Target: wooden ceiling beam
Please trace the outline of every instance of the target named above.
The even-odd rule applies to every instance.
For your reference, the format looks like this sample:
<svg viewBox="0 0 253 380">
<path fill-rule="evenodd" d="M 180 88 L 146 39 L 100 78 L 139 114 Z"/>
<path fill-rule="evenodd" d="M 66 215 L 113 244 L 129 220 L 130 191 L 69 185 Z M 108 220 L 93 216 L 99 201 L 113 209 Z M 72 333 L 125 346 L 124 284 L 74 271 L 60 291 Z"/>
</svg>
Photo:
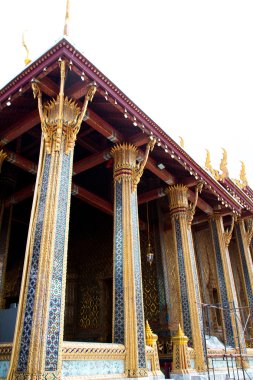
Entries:
<svg viewBox="0 0 253 380">
<path fill-rule="evenodd" d="M 159 169 L 155 160 L 149 156 L 146 166 L 146 168 L 162 180 L 167 184 L 169 185 L 173 185 L 176 184 L 176 178 L 170 173 L 165 169 Z"/>
<path fill-rule="evenodd" d="M 80 138 L 78 138 L 76 142 L 79 145 L 85 149 L 92 153 L 97 153 L 99 150 L 90 143 L 88 143 L 86 139 L 84 140 Z"/>
<path fill-rule="evenodd" d="M 141 132 L 139 132 L 129 139 L 129 142 L 134 145 L 134 146 L 139 147 L 147 143 L 148 143 L 149 139 L 149 138 L 145 133 Z"/>
<path fill-rule="evenodd" d="M 40 119 L 39 114 L 37 109 L 36 109 L 20 120 L 12 125 L 9 129 L 10 130 L 0 137 L 0 146 L 6 145 L 7 144 L 23 134 L 28 131 L 36 125 L 40 123 Z"/>
<path fill-rule="evenodd" d="M 51 97 L 55 97 L 58 95 L 59 91 L 59 87 L 53 80 L 48 77 L 44 77 L 43 80 L 39 80 L 39 84 L 41 91 L 45 93 L 46 94 Z"/>
<path fill-rule="evenodd" d="M 213 208 L 200 197 L 198 197 L 197 206 L 197 207 L 205 213 L 209 215 L 212 215 L 213 213 Z M 195 193 L 189 189 L 188 188 L 188 193 L 189 195 L 188 200 L 189 198 L 190 202 L 194 203 L 195 197 Z"/>
<path fill-rule="evenodd" d="M 110 159 L 110 150 L 108 149 L 101 152 L 95 153 L 75 163 L 73 169 L 73 175 L 75 175 L 92 168 Z"/>
<path fill-rule="evenodd" d="M 10 163 L 32 174 L 36 174 L 37 172 L 37 164 L 16 153 L 12 152 L 5 148 L 4 151 L 7 155 L 6 159 L 5 160 Z"/>
<path fill-rule="evenodd" d="M 140 205 L 157 199 L 162 197 L 166 195 L 166 188 L 162 187 L 160 187 L 146 192 L 138 195 L 138 204 Z"/>
<path fill-rule="evenodd" d="M 35 184 L 30 184 L 24 188 L 15 192 L 12 195 L 5 199 L 4 203 L 4 207 L 7 208 L 11 205 L 19 203 L 29 198 L 33 195 L 34 189 Z"/>
<path fill-rule="evenodd" d="M 80 199 L 106 213 L 110 215 L 114 214 L 113 213 L 113 206 L 110 202 L 91 192 L 82 187 L 77 185 L 73 183 L 72 186 L 72 195 Z"/>
<path fill-rule="evenodd" d="M 196 184 L 200 181 L 194 178 L 196 177 L 192 176 L 190 176 L 185 178 L 181 181 L 179 182 L 181 183 L 189 188 L 190 188 L 196 185 Z"/>
</svg>

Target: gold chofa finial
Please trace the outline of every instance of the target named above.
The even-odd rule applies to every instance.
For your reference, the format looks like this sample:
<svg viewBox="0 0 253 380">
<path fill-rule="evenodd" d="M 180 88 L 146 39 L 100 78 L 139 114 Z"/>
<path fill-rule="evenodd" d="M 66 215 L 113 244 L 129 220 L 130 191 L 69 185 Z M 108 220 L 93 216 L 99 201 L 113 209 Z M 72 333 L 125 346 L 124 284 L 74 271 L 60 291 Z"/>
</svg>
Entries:
<svg viewBox="0 0 253 380">
<path fill-rule="evenodd" d="M 205 169 L 211 173 L 212 175 L 213 169 L 213 168 L 211 164 L 211 161 L 210 152 L 207 148 L 206 150 L 206 156 L 205 165 Z"/>
<path fill-rule="evenodd" d="M 221 179 L 224 179 L 229 177 L 229 173 L 227 167 L 227 151 L 223 148 L 222 147 L 223 152 L 223 156 L 220 164 L 220 169 L 222 172 L 222 174 L 220 176 Z"/>
<path fill-rule="evenodd" d="M 207 148 L 206 151 L 205 169 L 217 180 L 219 180 L 220 179 L 218 170 L 213 169 L 211 162 L 210 152 Z"/>
<path fill-rule="evenodd" d="M 241 162 L 241 168 L 240 175 L 240 179 L 242 183 L 242 188 L 246 187 L 248 185 L 248 181 L 246 175 L 245 163 L 242 160 Z"/>
<path fill-rule="evenodd" d="M 184 140 L 180 135 L 179 137 L 180 141 L 179 144 L 183 149 L 184 147 Z"/>
<path fill-rule="evenodd" d="M 68 36 L 69 34 L 68 30 L 70 15 L 70 10 L 69 12 L 70 6 L 70 0 L 66 0 L 66 10 L 65 17 L 64 32 L 64 36 Z"/>
<path fill-rule="evenodd" d="M 22 35 L 22 46 L 25 48 L 26 52 L 26 57 L 24 61 L 26 66 L 27 65 L 31 62 L 31 59 L 29 57 L 29 52 L 25 39 L 25 32 L 23 32 Z"/>
</svg>

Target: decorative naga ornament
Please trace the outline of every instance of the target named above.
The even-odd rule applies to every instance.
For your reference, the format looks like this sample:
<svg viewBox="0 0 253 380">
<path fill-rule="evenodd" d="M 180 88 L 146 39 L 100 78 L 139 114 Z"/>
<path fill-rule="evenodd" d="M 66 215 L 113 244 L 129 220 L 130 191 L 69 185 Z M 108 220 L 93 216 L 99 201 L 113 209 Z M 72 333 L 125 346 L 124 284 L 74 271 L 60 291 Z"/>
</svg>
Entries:
<svg viewBox="0 0 253 380">
<path fill-rule="evenodd" d="M 138 183 L 140 182 L 140 178 L 142 177 L 144 169 L 146 165 L 149 155 L 150 151 L 152 152 L 156 143 L 156 139 L 155 139 L 151 136 L 150 135 L 150 140 L 147 145 L 146 148 L 145 154 L 143 159 L 140 163 L 136 164 L 136 166 L 133 173 L 133 190 L 134 192 L 137 188 Z"/>
<path fill-rule="evenodd" d="M 236 218 L 233 214 L 232 217 L 232 219 L 230 229 L 227 228 L 224 233 L 224 238 L 226 247 L 228 247 L 231 240 L 234 227 L 234 225 Z"/>
<path fill-rule="evenodd" d="M 172 337 L 173 347 L 173 370 L 172 368 L 173 373 L 181 374 L 185 374 L 190 372 L 191 368 L 189 356 L 187 342 L 188 344 L 188 337 L 184 335 L 184 333 L 181 328 L 180 324 L 179 323 L 178 328 L 176 335 Z"/>
<path fill-rule="evenodd" d="M 1 172 L 2 165 L 4 160 L 6 159 L 7 155 L 3 150 L 0 150 L 0 174 Z"/>
<path fill-rule="evenodd" d="M 224 179 L 229 177 L 229 174 L 227 166 L 227 151 L 223 148 L 222 147 L 223 152 L 223 156 L 220 164 L 220 169 L 222 172 L 220 175 L 220 179 Z"/>
<path fill-rule="evenodd" d="M 68 36 L 69 35 L 68 30 L 69 23 L 70 17 L 70 0 L 67 0 L 66 3 L 66 10 L 65 17 L 64 32 L 64 36 Z"/>
<path fill-rule="evenodd" d="M 198 197 L 201 192 L 203 188 L 203 182 L 199 182 L 195 188 L 195 197 L 194 202 L 189 204 L 188 211 L 188 223 L 189 227 L 191 226 L 193 218 L 195 214 L 197 204 L 198 200 Z"/>
<path fill-rule="evenodd" d="M 60 61 L 61 73 L 61 79 L 60 92 L 56 99 L 49 100 L 43 107 L 42 100 L 42 93 L 39 86 L 39 82 L 35 80 L 32 81 L 32 86 L 34 98 L 38 98 L 38 105 L 41 122 L 41 126 L 47 153 L 51 155 L 52 150 L 59 151 L 62 137 L 65 139 L 65 153 L 68 154 L 74 147 L 77 135 L 86 112 L 89 101 L 92 101 L 96 91 L 96 86 L 92 84 L 88 88 L 82 108 L 78 104 L 77 102 L 64 96 L 65 68 L 65 61 Z"/>
<path fill-rule="evenodd" d="M 25 39 L 25 32 L 23 32 L 22 35 L 22 46 L 25 48 L 26 52 L 26 57 L 24 61 L 26 66 L 27 65 L 31 62 L 31 59 L 29 57 L 29 52 Z"/>
<path fill-rule="evenodd" d="M 180 141 L 179 144 L 183 149 L 185 147 L 184 140 L 180 135 L 179 137 Z"/>
</svg>

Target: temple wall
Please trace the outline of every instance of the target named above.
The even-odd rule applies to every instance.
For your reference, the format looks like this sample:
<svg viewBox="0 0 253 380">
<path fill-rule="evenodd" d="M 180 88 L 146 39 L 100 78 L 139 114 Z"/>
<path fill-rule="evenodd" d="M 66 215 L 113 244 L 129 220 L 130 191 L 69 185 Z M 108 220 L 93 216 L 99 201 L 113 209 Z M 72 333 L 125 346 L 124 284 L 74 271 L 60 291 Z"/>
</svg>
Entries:
<svg viewBox="0 0 253 380">
<path fill-rule="evenodd" d="M 65 323 L 64 340 L 104 342 L 112 342 L 111 332 L 112 328 L 112 286 L 113 234 L 113 222 L 111 217 L 95 211 L 87 224 L 70 225 L 70 237 L 68 261 L 66 295 Z M 155 326 L 155 330 L 159 328 L 159 303 L 157 279 L 156 258 L 151 267 L 146 259 L 147 243 L 147 236 L 146 231 L 140 231 L 142 261 L 144 310 L 145 319 L 148 319 L 152 326 Z"/>
</svg>

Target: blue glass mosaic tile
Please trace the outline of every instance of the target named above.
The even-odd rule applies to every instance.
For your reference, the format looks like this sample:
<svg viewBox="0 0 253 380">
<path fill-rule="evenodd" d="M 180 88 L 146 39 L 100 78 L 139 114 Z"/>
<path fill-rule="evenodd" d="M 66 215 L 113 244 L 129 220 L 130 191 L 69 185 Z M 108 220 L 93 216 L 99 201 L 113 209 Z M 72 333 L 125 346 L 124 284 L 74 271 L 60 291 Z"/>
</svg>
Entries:
<svg viewBox="0 0 253 380">
<path fill-rule="evenodd" d="M 33 313 L 35 294 L 35 290 L 37 281 L 38 267 L 40 252 L 41 239 L 42 235 L 44 214 L 45 208 L 48 182 L 51 158 L 51 156 L 47 154 L 45 158 L 44 169 L 42 180 L 41 189 L 38 207 L 38 211 L 35 229 L 34 242 L 31 263 L 29 275 L 29 279 L 28 292 L 25 301 L 25 311 L 24 320 L 21 333 L 21 337 L 20 350 L 18 364 L 18 371 L 25 371 L 27 366 L 31 332 L 32 327 Z"/>
<path fill-rule="evenodd" d="M 230 311 L 230 303 L 229 305 L 225 279 L 224 270 L 222 261 L 221 252 L 219 241 L 217 227 L 216 222 L 212 219 L 211 224 L 213 235 L 215 250 L 217 269 L 219 288 L 221 297 L 221 301 L 223 309 L 223 316 L 226 334 L 226 339 L 229 346 L 235 347 L 234 337 L 231 318 Z"/>
<path fill-rule="evenodd" d="M 138 213 L 137 194 L 135 190 L 131 195 L 131 208 L 132 218 L 133 238 L 134 270 L 135 277 L 136 305 L 137 328 L 138 350 L 138 368 L 146 368 L 145 340 L 145 328 L 144 321 L 143 302 L 142 279 L 141 267 L 140 244 L 139 230 Z"/>
<path fill-rule="evenodd" d="M 62 304 L 62 289 L 64 272 L 63 274 L 64 252 L 65 242 L 68 238 L 66 231 L 69 222 L 67 213 L 68 211 L 68 204 L 71 184 L 70 171 L 72 160 L 73 150 L 68 155 L 62 152 L 62 164 L 57 209 L 57 216 L 54 247 L 53 269 L 51 281 L 50 297 L 47 336 L 46 348 L 45 371 L 57 371 L 58 359 L 59 342 L 62 328 L 61 324 Z"/>
<path fill-rule="evenodd" d="M 115 254 L 114 261 L 115 300 L 114 333 L 114 342 L 120 344 L 124 344 L 124 300 L 123 277 L 123 233 L 122 210 L 122 183 L 116 182 L 115 187 L 115 198 L 116 208 L 115 212 L 114 241 L 114 250 Z"/>
<path fill-rule="evenodd" d="M 186 279 L 185 266 L 183 250 L 181 230 L 180 223 L 176 218 L 175 223 L 176 234 L 177 250 L 178 264 L 179 268 L 180 280 L 180 286 L 181 302 L 183 315 L 184 331 L 185 334 L 189 339 L 190 344 L 192 341 L 192 334 L 190 314 L 189 302 L 188 298 L 187 285 Z"/>
<path fill-rule="evenodd" d="M 244 276 L 245 280 L 245 284 L 247 292 L 247 296 L 249 304 L 250 310 L 251 308 L 251 313 L 253 313 L 253 294 L 250 281 L 250 277 L 246 261 L 246 258 L 243 243 L 240 227 L 237 223 L 235 227 L 237 239 L 239 247 L 240 255 L 243 268 Z"/>
</svg>

